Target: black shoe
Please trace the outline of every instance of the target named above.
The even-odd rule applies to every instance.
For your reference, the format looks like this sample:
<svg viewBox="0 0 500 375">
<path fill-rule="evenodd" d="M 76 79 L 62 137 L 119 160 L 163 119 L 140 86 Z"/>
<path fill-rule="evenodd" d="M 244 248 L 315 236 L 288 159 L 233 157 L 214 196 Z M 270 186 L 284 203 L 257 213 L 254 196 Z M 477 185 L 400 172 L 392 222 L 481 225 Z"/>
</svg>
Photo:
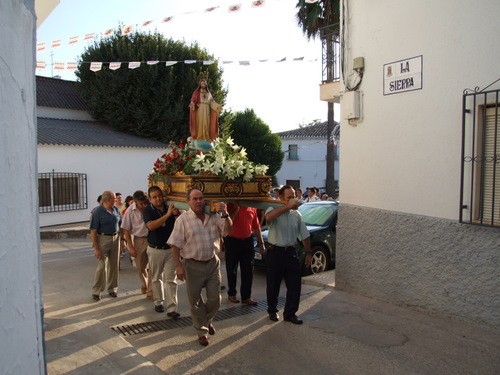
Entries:
<svg viewBox="0 0 500 375">
<path fill-rule="evenodd" d="M 279 321 L 279 316 L 277 312 L 275 313 L 269 313 L 269 319 L 272 321 Z"/>
<path fill-rule="evenodd" d="M 159 306 L 155 306 L 155 311 L 159 313 L 163 313 L 165 310 L 164 311 L 164 306 L 162 305 L 157 305 Z"/>
<path fill-rule="evenodd" d="M 210 323 L 208 327 L 208 333 L 211 335 L 215 335 L 216 331 L 214 326 L 212 326 L 214 325 Z"/>
<path fill-rule="evenodd" d="M 283 318 L 285 319 L 283 320 L 286 321 L 290 322 L 294 324 L 304 324 L 302 323 L 304 322 L 295 315 L 291 315 L 293 316 Z"/>
<path fill-rule="evenodd" d="M 178 312 L 174 311 L 170 312 L 169 313 L 168 311 L 167 316 L 175 319 L 181 316 L 180 315 Z M 161 307 L 163 307 L 162 305 Z"/>
<path fill-rule="evenodd" d="M 92 294 L 92 299 L 95 301 L 100 301 L 101 299 L 101 297 L 100 296 L 96 294 Z"/>
<path fill-rule="evenodd" d="M 117 298 L 117 293 L 115 292 L 110 292 L 109 295 L 110 296 L 113 298 Z"/>
</svg>

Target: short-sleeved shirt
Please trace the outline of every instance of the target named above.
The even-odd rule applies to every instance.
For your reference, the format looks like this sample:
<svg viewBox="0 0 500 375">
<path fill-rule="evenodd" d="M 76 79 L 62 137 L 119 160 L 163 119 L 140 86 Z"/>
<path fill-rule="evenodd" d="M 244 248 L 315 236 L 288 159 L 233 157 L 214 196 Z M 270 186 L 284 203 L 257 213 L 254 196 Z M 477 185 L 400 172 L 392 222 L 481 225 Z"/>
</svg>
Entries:
<svg viewBox="0 0 500 375">
<path fill-rule="evenodd" d="M 302 241 L 310 236 L 309 232 L 299 211 L 295 210 L 288 210 L 273 220 L 267 222 L 268 230 L 268 242 L 273 245 L 285 247 L 288 246 L 294 246 L 298 239 Z M 271 207 L 266 210 L 266 214 L 274 209 Z"/>
<path fill-rule="evenodd" d="M 221 236 L 226 236 L 227 232 L 224 231 L 225 221 L 218 214 L 210 215 L 206 214 L 203 222 L 199 219 L 193 211 L 190 209 L 181 215 L 177 219 L 173 230 L 170 237 L 167 242 L 171 246 L 175 246 L 180 249 L 180 255 L 185 259 L 194 259 L 203 261 L 210 260 L 216 253 L 220 252 L 220 242 Z"/>
<path fill-rule="evenodd" d="M 121 221 L 121 216 L 117 208 L 114 205 L 111 212 L 106 209 L 102 204 L 96 208 L 91 217 L 90 228 L 92 230 L 97 230 L 98 233 L 110 234 L 118 232 L 120 227 Z"/>
<path fill-rule="evenodd" d="M 253 231 L 254 230 L 260 227 L 260 224 L 257 212 L 255 208 L 240 206 L 238 211 L 233 220 L 233 230 L 228 234 L 229 236 L 241 239 L 247 238 L 251 236 Z M 235 211 L 234 205 L 228 204 L 228 211 L 230 214 Z"/>
<path fill-rule="evenodd" d="M 175 221 L 175 216 L 171 215 L 164 224 L 155 230 L 151 231 L 150 229 L 148 232 L 148 243 L 154 246 L 167 247 L 167 241 L 173 229 Z M 158 219 L 165 215 L 168 210 L 168 206 L 164 205 L 163 212 L 158 209 L 152 204 L 151 204 L 144 208 L 143 216 L 144 222 L 146 225 L 150 222 Z"/>
<path fill-rule="evenodd" d="M 142 237 L 146 237 L 148 234 L 148 230 L 144 223 L 143 214 L 137 207 L 135 201 L 126 210 L 122 220 L 121 228 L 126 230 L 130 232 L 133 236 Z"/>
</svg>

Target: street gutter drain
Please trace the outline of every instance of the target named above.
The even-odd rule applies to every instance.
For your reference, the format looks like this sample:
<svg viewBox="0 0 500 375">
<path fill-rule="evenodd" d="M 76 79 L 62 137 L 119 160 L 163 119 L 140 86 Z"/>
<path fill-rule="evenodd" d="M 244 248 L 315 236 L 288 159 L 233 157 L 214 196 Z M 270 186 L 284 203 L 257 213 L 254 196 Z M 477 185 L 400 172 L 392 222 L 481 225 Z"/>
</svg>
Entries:
<svg viewBox="0 0 500 375">
<path fill-rule="evenodd" d="M 124 325 L 111 327 L 113 331 L 124 336 L 128 336 L 145 333 L 150 333 L 167 330 L 178 328 L 188 327 L 192 325 L 191 317 L 181 317 L 183 318 L 169 319 Z M 267 311 L 267 303 L 263 301 L 254 306 L 245 305 L 237 306 L 221 310 L 218 311 L 214 318 L 214 321 L 220 321 L 263 311 Z M 283 308 L 285 304 L 285 298 L 279 296 L 278 301 L 278 307 Z"/>
</svg>

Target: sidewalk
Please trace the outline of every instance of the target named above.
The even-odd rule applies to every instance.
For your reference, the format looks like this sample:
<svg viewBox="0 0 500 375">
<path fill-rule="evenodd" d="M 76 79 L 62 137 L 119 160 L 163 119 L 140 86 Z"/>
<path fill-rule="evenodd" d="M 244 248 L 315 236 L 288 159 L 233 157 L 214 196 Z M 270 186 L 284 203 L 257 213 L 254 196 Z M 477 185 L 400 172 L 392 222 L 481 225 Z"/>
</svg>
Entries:
<svg viewBox="0 0 500 375">
<path fill-rule="evenodd" d="M 183 284 L 179 288 L 179 310 L 182 318 L 175 323 L 164 315 L 153 312 L 151 301 L 146 300 L 139 290 L 137 277 L 128 259 L 122 258 L 119 297 L 114 299 L 104 295 L 99 303 L 91 302 L 89 289 L 95 267 L 89 239 L 42 240 L 42 256 L 47 366 L 50 374 L 297 374 L 305 373 L 350 375 L 369 374 L 500 374 L 500 333 L 486 328 L 431 316 L 364 297 L 352 295 L 334 289 L 334 271 L 305 277 L 299 313 L 305 324 L 298 326 L 282 321 L 276 323 L 269 321 L 265 308 L 265 273 L 256 271 L 254 281 L 254 298 L 260 301 L 258 308 L 229 303 L 223 291 L 223 302 L 214 324 L 217 330 L 206 349 L 200 346 L 189 323 L 189 313 Z M 165 327 L 155 331 L 140 333 L 139 328 L 153 326 L 159 322 Z M 111 327 L 132 327 L 128 334 L 119 334 Z"/>
</svg>

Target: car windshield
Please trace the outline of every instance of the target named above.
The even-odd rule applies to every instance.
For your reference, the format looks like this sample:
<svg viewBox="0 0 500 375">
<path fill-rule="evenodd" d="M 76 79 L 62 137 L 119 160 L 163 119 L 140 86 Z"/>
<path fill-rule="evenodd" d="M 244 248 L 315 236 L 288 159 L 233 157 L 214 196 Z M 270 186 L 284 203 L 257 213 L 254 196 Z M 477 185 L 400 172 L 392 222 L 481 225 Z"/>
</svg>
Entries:
<svg viewBox="0 0 500 375">
<path fill-rule="evenodd" d="M 302 204 L 298 209 L 302 216 L 304 220 L 306 225 L 317 226 L 325 226 L 328 221 L 332 215 L 337 209 L 337 205 L 330 205 L 308 204 Z"/>
</svg>

